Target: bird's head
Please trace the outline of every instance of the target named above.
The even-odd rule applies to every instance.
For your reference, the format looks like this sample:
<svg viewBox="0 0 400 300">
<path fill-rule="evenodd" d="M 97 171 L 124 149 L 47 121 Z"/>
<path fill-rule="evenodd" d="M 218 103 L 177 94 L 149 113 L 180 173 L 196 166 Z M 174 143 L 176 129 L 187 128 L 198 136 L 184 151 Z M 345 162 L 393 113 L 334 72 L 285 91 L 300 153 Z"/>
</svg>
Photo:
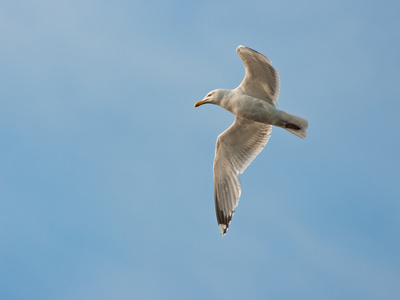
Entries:
<svg viewBox="0 0 400 300">
<path fill-rule="evenodd" d="M 225 90 L 221 89 L 217 89 L 210 92 L 206 95 L 204 99 L 195 103 L 194 107 L 197 107 L 202 105 L 208 103 L 219 105 L 219 104 L 224 96 L 225 94 Z"/>
</svg>

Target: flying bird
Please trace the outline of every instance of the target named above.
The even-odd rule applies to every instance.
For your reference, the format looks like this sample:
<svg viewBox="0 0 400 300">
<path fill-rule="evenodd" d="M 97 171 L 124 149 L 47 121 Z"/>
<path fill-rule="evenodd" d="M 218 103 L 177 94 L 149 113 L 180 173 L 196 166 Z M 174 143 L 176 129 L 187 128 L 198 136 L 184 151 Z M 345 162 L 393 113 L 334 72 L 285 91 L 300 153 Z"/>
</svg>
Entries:
<svg viewBox="0 0 400 300">
<path fill-rule="evenodd" d="M 271 61 L 264 55 L 250 48 L 240 45 L 236 50 L 245 67 L 245 77 L 239 86 L 235 90 L 217 89 L 209 92 L 204 99 L 195 103 L 195 107 L 210 103 L 221 107 L 236 115 L 234 123 L 217 138 L 213 168 L 215 209 L 221 236 L 225 235 L 237 207 L 241 192 L 241 187 L 238 175 L 242 173 L 262 150 L 268 141 L 272 130 L 272 125 L 283 128 L 301 138 L 305 138 L 308 125 L 308 120 L 287 113 L 276 108 L 280 89 L 280 81 L 278 71 L 271 65 Z"/>
</svg>

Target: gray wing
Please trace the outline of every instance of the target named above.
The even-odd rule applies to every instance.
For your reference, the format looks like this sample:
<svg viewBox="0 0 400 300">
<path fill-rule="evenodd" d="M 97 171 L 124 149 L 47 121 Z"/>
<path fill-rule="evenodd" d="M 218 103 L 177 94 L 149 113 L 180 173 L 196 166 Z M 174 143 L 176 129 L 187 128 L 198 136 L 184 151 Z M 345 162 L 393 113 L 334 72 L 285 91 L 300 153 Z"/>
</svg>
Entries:
<svg viewBox="0 0 400 300">
<path fill-rule="evenodd" d="M 225 235 L 238 203 L 241 192 L 240 182 L 238 174 L 243 172 L 264 147 L 269 139 L 272 128 L 272 126 L 251 121 L 236 117 L 235 121 L 228 129 L 218 136 L 216 146 L 214 164 L 214 191 L 216 215 L 221 235 Z"/>
<path fill-rule="evenodd" d="M 280 88 L 280 81 L 278 71 L 271 65 L 271 61 L 264 55 L 254 50 L 244 46 L 239 46 L 236 50 L 238 54 L 241 58 L 245 67 L 245 75 L 244 79 L 238 88 L 242 90 L 249 95 L 267 101 L 273 105 L 278 105 L 278 100 Z"/>
</svg>

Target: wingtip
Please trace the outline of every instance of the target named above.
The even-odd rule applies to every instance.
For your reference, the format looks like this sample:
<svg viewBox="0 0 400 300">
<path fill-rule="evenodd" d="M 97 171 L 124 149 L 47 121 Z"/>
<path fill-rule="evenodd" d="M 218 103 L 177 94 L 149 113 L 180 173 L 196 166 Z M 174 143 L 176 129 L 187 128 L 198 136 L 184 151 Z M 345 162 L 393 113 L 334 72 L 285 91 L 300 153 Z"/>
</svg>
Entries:
<svg viewBox="0 0 400 300">
<path fill-rule="evenodd" d="M 247 48 L 245 46 L 241 45 L 240 45 L 236 48 L 236 52 L 239 53 L 242 48 Z"/>
<path fill-rule="evenodd" d="M 226 235 L 227 229 L 228 231 L 228 226 L 224 224 L 218 224 L 220 230 L 221 236 L 222 236 Z"/>
<path fill-rule="evenodd" d="M 272 63 L 270 59 L 263 54 L 251 48 L 241 45 L 240 45 L 236 48 L 236 52 L 239 54 L 243 50 L 244 50 L 248 51 L 253 52 L 259 55 L 260 55 L 266 59 L 269 64 L 271 64 Z M 244 52 L 246 51 L 243 51 L 243 53 Z"/>
</svg>

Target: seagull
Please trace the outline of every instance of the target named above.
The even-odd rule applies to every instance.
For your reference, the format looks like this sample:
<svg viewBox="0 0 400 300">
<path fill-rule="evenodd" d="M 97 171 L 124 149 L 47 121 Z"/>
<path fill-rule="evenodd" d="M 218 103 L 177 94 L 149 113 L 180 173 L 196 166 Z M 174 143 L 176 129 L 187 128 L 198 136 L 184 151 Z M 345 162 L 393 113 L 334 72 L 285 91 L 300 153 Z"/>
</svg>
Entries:
<svg viewBox="0 0 400 300">
<path fill-rule="evenodd" d="M 219 135 L 216 142 L 215 157 L 213 167 L 215 208 L 219 230 L 223 237 L 226 233 L 240 199 L 241 187 L 239 177 L 261 151 L 269 140 L 272 129 L 272 125 L 283 128 L 301 138 L 305 138 L 308 125 L 308 120 L 287 113 L 276 108 L 280 89 L 280 81 L 278 71 L 271 65 L 271 61 L 264 55 L 250 48 L 240 45 L 236 50 L 245 67 L 245 77 L 239 86 L 235 89 L 217 89 L 208 93 L 204 99 L 195 103 L 194 108 L 206 104 L 215 104 L 236 115 L 234 123 L 225 131 Z"/>
</svg>

